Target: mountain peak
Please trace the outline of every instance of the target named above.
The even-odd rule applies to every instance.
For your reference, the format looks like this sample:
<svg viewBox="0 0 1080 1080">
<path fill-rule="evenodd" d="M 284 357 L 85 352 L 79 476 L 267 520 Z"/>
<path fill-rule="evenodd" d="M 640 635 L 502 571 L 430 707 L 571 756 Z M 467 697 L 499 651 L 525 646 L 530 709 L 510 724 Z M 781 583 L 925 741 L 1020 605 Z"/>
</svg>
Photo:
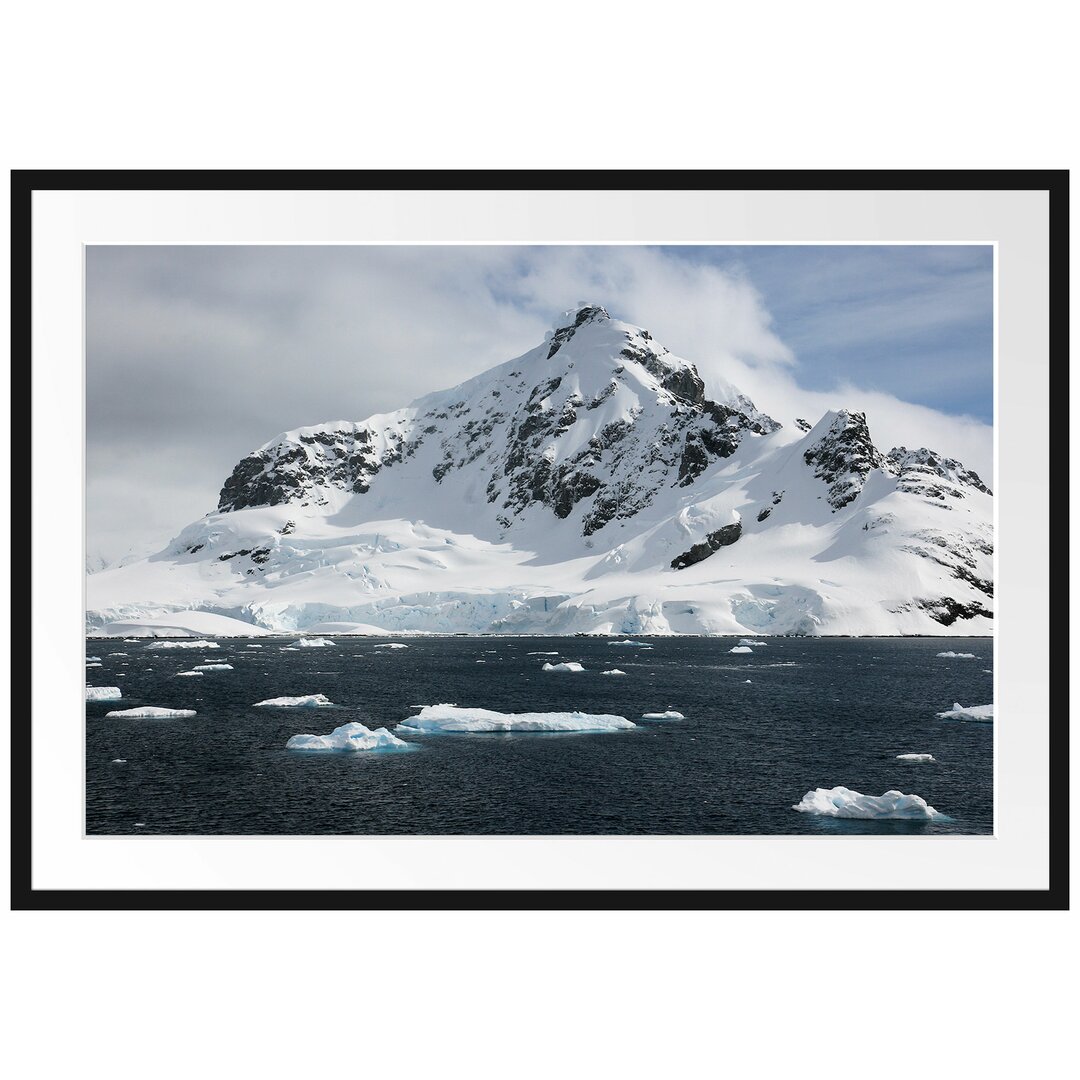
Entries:
<svg viewBox="0 0 1080 1080">
<path fill-rule="evenodd" d="M 560 320 L 560 325 L 549 335 L 550 347 L 546 358 L 550 359 L 571 339 L 579 329 L 591 323 L 611 321 L 609 313 L 602 305 L 591 303 L 579 302 L 577 307 L 564 312 Z"/>
</svg>

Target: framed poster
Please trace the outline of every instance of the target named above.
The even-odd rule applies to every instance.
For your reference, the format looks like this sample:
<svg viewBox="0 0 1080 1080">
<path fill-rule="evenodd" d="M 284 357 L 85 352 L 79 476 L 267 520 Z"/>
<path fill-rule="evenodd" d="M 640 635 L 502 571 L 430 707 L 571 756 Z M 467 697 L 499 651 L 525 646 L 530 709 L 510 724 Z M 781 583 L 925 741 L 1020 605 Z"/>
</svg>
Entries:
<svg viewBox="0 0 1080 1080">
<path fill-rule="evenodd" d="M 13 355 L 30 357 L 31 380 L 14 394 L 15 507 L 32 507 L 29 551 L 12 545 L 23 596 L 12 607 L 14 668 L 31 673 L 12 703 L 31 730 L 13 728 L 13 904 L 18 907 L 981 907 L 1067 906 L 1067 635 L 1050 629 L 1050 583 L 1067 577 L 1067 258 L 1067 173 L 366 172 L 21 173 L 13 177 Z"/>
</svg>

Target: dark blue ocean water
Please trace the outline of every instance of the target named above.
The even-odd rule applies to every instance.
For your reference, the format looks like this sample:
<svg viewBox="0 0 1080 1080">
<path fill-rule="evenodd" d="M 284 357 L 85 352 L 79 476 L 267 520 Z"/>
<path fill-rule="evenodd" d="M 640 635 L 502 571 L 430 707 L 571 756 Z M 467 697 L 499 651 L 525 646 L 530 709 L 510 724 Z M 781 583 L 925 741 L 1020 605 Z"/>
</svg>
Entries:
<svg viewBox="0 0 1080 1080">
<path fill-rule="evenodd" d="M 612 646 L 602 639 L 475 638 L 405 639 L 408 650 L 376 649 L 374 639 L 337 638 L 333 647 L 281 652 L 291 638 L 231 639 L 213 651 L 147 650 L 147 644 L 88 639 L 86 650 L 104 665 L 87 671 L 88 683 L 122 687 L 124 701 L 87 704 L 86 821 L 88 833 L 298 834 L 556 834 L 561 833 L 714 834 L 991 833 L 993 725 L 939 720 L 937 711 L 992 702 L 991 639 L 773 639 L 750 655 L 731 655 L 736 638 L 656 638 L 650 650 Z M 307 753 L 284 750 L 295 733 L 324 733 L 352 720 L 390 728 L 414 713 L 410 705 L 442 702 L 509 712 L 578 710 L 627 716 L 675 709 L 687 719 L 665 723 L 641 721 L 637 730 L 609 734 L 405 736 L 421 748 L 414 753 Z M 952 820 L 939 823 L 866 822 L 812 817 L 790 809 L 809 789 L 839 785 L 876 796 L 891 788 L 921 796 Z M 163 720 L 105 718 L 106 712 L 140 705 L 195 709 L 196 718 Z M 323 692 L 338 709 L 254 709 L 257 700 Z M 175 674 L 203 662 L 229 662 L 235 670 L 184 679 Z M 578 660 L 588 670 L 578 674 L 542 673 L 543 661 Z M 933 753 L 936 765 L 895 761 L 897 753 Z M 976 660 L 938 659 L 943 650 L 976 653 Z M 628 673 L 624 678 L 599 676 L 613 666 Z M 558 658 L 527 654 L 557 650 Z"/>
</svg>

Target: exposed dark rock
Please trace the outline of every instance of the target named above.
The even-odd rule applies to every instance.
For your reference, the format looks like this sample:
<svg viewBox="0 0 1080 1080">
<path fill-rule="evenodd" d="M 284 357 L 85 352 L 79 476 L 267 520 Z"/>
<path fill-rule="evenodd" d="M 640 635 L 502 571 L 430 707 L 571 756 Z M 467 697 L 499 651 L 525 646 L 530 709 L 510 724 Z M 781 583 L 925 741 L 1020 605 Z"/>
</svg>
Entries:
<svg viewBox="0 0 1080 1080">
<path fill-rule="evenodd" d="M 672 560 L 671 567 L 677 571 L 700 562 L 708 558 L 722 547 L 734 544 L 740 537 L 742 533 L 742 525 L 740 520 L 708 534 L 703 542 L 694 545 L 687 551 Z"/>
<path fill-rule="evenodd" d="M 910 452 L 905 446 L 891 449 L 887 457 L 888 466 L 898 478 L 897 486 L 899 490 L 938 500 L 965 498 L 961 487 L 968 487 L 991 496 L 991 490 L 974 471 L 967 469 L 959 462 L 923 447 Z"/>
<path fill-rule="evenodd" d="M 916 601 L 916 606 L 925 611 L 936 621 L 945 626 L 953 625 L 958 619 L 965 620 L 981 615 L 993 619 L 993 613 L 978 602 L 964 605 L 951 597 L 943 597 L 936 600 L 922 600 Z"/>
<path fill-rule="evenodd" d="M 883 468 L 886 460 L 871 441 L 864 413 L 853 413 L 843 410 L 837 413 L 828 430 L 813 446 L 804 452 L 804 460 L 814 471 L 814 475 L 829 485 L 828 502 L 835 512 L 855 500 L 861 492 L 870 470 Z"/>
</svg>

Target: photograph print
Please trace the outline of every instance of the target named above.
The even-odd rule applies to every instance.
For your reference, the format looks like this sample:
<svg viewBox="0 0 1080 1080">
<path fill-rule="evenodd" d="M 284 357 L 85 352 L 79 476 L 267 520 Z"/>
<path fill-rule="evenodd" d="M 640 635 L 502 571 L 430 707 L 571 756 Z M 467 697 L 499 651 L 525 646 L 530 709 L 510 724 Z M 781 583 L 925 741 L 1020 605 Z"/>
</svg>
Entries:
<svg viewBox="0 0 1080 1080">
<path fill-rule="evenodd" d="M 86 510 L 86 834 L 740 835 L 986 835 L 994 833 L 994 247 L 988 244 L 88 246 L 85 250 Z"/>
</svg>

